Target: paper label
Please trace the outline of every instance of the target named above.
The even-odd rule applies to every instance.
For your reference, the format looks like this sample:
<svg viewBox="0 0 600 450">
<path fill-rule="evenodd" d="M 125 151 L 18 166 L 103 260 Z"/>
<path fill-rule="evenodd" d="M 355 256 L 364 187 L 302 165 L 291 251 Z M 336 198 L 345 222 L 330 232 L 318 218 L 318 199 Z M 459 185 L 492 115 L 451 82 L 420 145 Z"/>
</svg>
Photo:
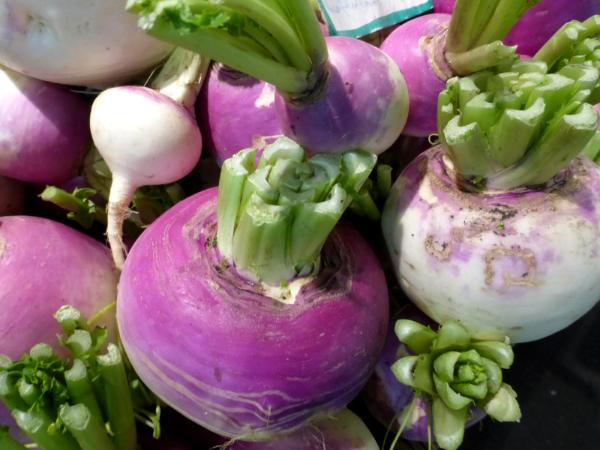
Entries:
<svg viewBox="0 0 600 450">
<path fill-rule="evenodd" d="M 331 35 L 338 35 L 356 37 L 361 37 L 370 33 L 396 24 L 432 9 L 432 0 L 318 0 Z"/>
</svg>

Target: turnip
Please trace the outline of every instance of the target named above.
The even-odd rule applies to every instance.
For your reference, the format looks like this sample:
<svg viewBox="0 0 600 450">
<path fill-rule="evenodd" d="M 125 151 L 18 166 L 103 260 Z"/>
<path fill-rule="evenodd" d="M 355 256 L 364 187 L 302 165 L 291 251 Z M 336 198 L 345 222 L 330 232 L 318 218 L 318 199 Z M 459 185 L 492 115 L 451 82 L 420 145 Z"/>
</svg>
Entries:
<svg viewBox="0 0 600 450">
<path fill-rule="evenodd" d="M 376 257 L 361 236 L 348 225 L 334 226 L 374 166 L 375 156 L 366 152 L 316 156 L 306 162 L 303 149 L 285 137 L 266 147 L 256 168 L 256 150 L 242 150 L 223 164 L 219 188 L 205 190 L 178 203 L 147 228 L 133 246 L 121 274 L 117 313 L 120 333 L 125 350 L 141 380 L 166 403 L 196 423 L 219 434 L 241 440 L 267 440 L 302 427 L 306 422 L 339 410 L 355 396 L 367 380 L 382 347 L 388 320 L 387 285 Z"/>
<path fill-rule="evenodd" d="M 259 147 L 264 146 L 262 141 L 271 139 L 275 136 L 283 134 L 277 116 L 275 108 L 275 101 L 276 91 L 274 86 L 217 63 L 212 66 L 199 97 L 196 110 L 206 148 L 213 156 L 220 165 L 240 149 L 255 146 Z"/>
<path fill-rule="evenodd" d="M 40 342 L 54 344 L 56 334 L 59 329 L 51 315 L 62 305 L 68 303 L 78 307 L 90 318 L 116 301 L 117 277 L 108 252 L 104 246 L 85 235 L 62 224 L 46 219 L 27 216 L 8 216 L 0 218 L 0 303 L 1 307 L 0 322 L 0 354 L 5 354 L 12 358 L 18 358 L 34 344 Z M 114 330 L 114 319 L 112 314 L 102 315 L 101 323 Z"/>
<path fill-rule="evenodd" d="M 589 310 L 600 298 L 600 182 L 600 170 L 586 157 L 577 155 L 592 142 L 597 144 L 598 113 L 585 101 L 597 92 L 600 71 L 580 57 L 571 62 L 570 52 L 600 29 L 600 18 L 595 16 L 582 23 L 571 23 L 561 31 L 530 61 L 514 63 L 497 73 L 489 71 L 450 80 L 440 97 L 438 122 L 441 145 L 428 150 L 408 166 L 396 182 L 383 213 L 382 225 L 397 277 L 403 289 L 418 306 L 436 321 L 460 320 L 477 339 L 510 337 L 512 342 L 524 342 L 542 338 L 563 329 Z"/>
<path fill-rule="evenodd" d="M 398 26 L 382 43 L 381 50 L 388 54 L 398 65 L 406 80 L 410 101 L 410 106 L 407 124 L 403 133 L 412 136 L 426 136 L 436 131 L 436 112 L 437 98 L 444 87 L 446 80 L 456 75 L 463 75 L 511 61 L 515 56 L 515 47 L 505 47 L 500 41 L 524 12 L 537 1 L 519 0 L 458 0 L 457 7 L 452 16 L 445 14 L 430 14 L 418 17 Z"/>
<path fill-rule="evenodd" d="M 0 67 L 0 175 L 6 176 L 24 181 L 53 184 L 63 182 L 74 176 L 90 143 L 88 122 L 89 116 L 89 106 L 82 98 L 60 86 L 30 78 Z"/>
<path fill-rule="evenodd" d="M 112 181 L 107 209 L 107 236 L 116 266 L 120 269 L 125 258 L 125 250 L 122 240 L 122 230 L 127 211 L 136 189 L 141 186 L 172 183 L 182 178 L 191 171 L 199 160 L 202 148 L 202 138 L 193 114 L 193 109 L 208 63 L 206 59 L 185 50 L 177 49 L 173 54 L 153 85 L 159 90 L 138 86 L 121 86 L 105 90 L 94 100 L 90 121 L 92 136 L 96 146 L 112 173 Z"/>
<path fill-rule="evenodd" d="M 70 85 L 104 85 L 128 80 L 155 65 L 171 51 L 170 46 L 144 35 L 136 26 L 134 19 L 124 11 L 125 0 L 54 0 L 50 3 L 39 0 L 0 0 L 0 63 L 35 78 Z"/>
<path fill-rule="evenodd" d="M 237 441 L 231 445 L 230 450 L 320 450 L 324 449 L 331 450 L 379 450 L 379 447 L 365 424 L 353 413 L 347 409 L 343 409 L 331 417 L 327 417 L 315 422 L 292 434 L 269 442 L 247 442 Z"/>
<path fill-rule="evenodd" d="M 26 191 L 25 184 L 13 179 L 0 176 L 0 216 L 18 214 L 22 213 L 25 202 L 25 195 Z"/>
<path fill-rule="evenodd" d="M 378 154 L 384 151 L 397 139 L 406 121 L 408 99 L 404 79 L 393 61 L 375 47 L 361 41 L 345 37 L 324 38 L 311 6 L 307 0 L 213 0 L 209 1 L 129 0 L 128 9 L 140 15 L 139 25 L 151 35 L 188 49 L 196 51 L 237 70 L 274 85 L 277 90 L 275 103 L 280 124 L 285 134 L 313 152 L 341 152 L 354 149 L 361 149 Z M 238 112 L 242 117 L 253 116 L 256 107 Z"/>
<path fill-rule="evenodd" d="M 572 20 L 583 20 L 600 10 L 600 0 L 541 0 L 539 3 L 526 12 L 510 31 L 504 40 L 507 45 L 518 45 L 517 51 L 521 54 L 533 56 L 549 38 L 566 22 Z M 451 14 L 455 6 L 456 0 L 433 0 L 434 12 Z"/>
</svg>

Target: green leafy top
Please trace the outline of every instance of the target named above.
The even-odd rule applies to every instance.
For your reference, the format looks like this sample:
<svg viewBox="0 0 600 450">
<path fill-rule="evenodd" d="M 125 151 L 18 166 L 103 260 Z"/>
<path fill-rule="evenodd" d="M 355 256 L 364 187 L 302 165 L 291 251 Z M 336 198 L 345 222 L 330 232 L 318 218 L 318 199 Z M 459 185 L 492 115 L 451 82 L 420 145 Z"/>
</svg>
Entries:
<svg viewBox="0 0 600 450">
<path fill-rule="evenodd" d="M 323 76 L 327 60 L 327 49 L 313 9 L 308 0 L 128 0 L 126 8 L 138 14 L 140 27 L 153 36 L 190 50 L 200 53 L 250 75 L 275 85 L 281 92 L 297 95 L 305 93 L 314 88 Z"/>
<path fill-rule="evenodd" d="M 309 275 L 318 270 L 320 251 L 329 234 L 353 199 L 358 196 L 361 189 L 375 165 L 376 155 L 362 151 L 355 151 L 342 154 L 323 154 L 307 159 L 304 150 L 292 140 L 283 137 L 266 147 L 257 164 L 255 149 L 242 150 L 226 161 L 222 168 L 219 184 L 217 242 L 221 255 L 254 278 L 274 286 L 286 284 L 295 277 Z"/>
<path fill-rule="evenodd" d="M 600 88 L 600 69 L 597 56 L 598 40 L 588 37 L 600 29 L 597 15 L 582 24 L 578 22 L 560 30 L 536 56 L 532 61 L 519 61 L 465 77 L 450 79 L 439 98 L 438 109 L 438 125 L 441 142 L 446 149 L 459 179 L 473 190 L 505 190 L 546 184 L 575 157 L 591 144 L 595 147 L 599 145 L 597 134 L 598 115 L 590 103 L 597 101 Z M 562 35 L 569 36 L 569 45 L 563 44 Z M 573 28 L 580 31 L 574 34 L 567 32 Z"/>
<path fill-rule="evenodd" d="M 537 4 L 541 0 L 457 0 L 448 31 L 445 44 L 446 48 L 445 57 L 454 75 L 465 75 L 506 63 L 516 59 L 516 47 L 508 47 L 501 42 L 519 19 L 528 9 Z"/>
<path fill-rule="evenodd" d="M 395 325 L 395 331 L 399 341 L 406 345 L 413 355 L 403 357 L 393 364 L 391 370 L 400 382 L 413 388 L 417 395 L 428 395 L 432 401 L 433 429 L 435 438 L 439 446 L 446 450 L 453 450 L 459 447 L 463 439 L 465 425 L 469 416 L 469 408 L 475 406 L 482 409 L 493 419 L 504 422 L 511 421 L 519 421 L 521 414 L 515 393 L 510 386 L 503 382 L 502 369 L 507 369 L 512 365 L 514 358 L 512 349 L 507 342 L 473 340 L 467 330 L 459 322 L 451 321 L 443 323 L 437 332 L 417 322 L 410 320 L 398 320 Z"/>
<path fill-rule="evenodd" d="M 76 450 L 92 448 L 102 448 L 108 450 L 134 450 L 136 445 L 135 416 L 139 416 L 154 429 L 156 438 L 160 432 L 160 407 L 127 365 L 118 347 L 107 342 L 107 330 L 102 327 L 91 328 L 78 310 L 70 306 L 64 306 L 54 315 L 64 331 L 59 338 L 60 344 L 69 350 L 71 357 L 67 359 L 61 358 L 46 344 L 36 344 L 29 352 L 16 361 L 0 355 L 0 399 L 11 411 L 21 429 L 41 448 L 48 450 Z M 148 412 L 148 407 L 156 405 L 155 411 Z"/>
</svg>

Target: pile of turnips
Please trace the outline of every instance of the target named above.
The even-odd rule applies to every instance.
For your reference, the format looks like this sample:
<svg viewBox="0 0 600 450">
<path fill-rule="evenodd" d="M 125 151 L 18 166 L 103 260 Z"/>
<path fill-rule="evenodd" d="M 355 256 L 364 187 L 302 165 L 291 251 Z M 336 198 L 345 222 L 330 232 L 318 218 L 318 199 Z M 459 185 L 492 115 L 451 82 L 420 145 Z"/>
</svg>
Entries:
<svg viewBox="0 0 600 450">
<path fill-rule="evenodd" d="M 316 3 L 305 0 L 158 0 L 54 1 L 42 8 L 35 1 L 0 1 L 0 303 L 0 449 L 21 450 L 33 445 L 42 450 L 169 450 L 199 448 L 321 450 L 395 449 L 402 438 L 449 450 L 459 448 L 468 427 L 484 419 L 516 423 L 529 412 L 508 382 L 515 355 L 511 345 L 545 338 L 573 324 L 600 300 L 600 14 L 600 0 L 573 2 L 545 0 L 474 0 L 434 1 L 434 10 L 391 29 L 379 48 L 362 39 L 325 35 Z M 389 431 L 385 438 L 361 422 L 369 414 Z M 432 147 L 421 152 L 419 146 L 428 139 Z"/>
</svg>

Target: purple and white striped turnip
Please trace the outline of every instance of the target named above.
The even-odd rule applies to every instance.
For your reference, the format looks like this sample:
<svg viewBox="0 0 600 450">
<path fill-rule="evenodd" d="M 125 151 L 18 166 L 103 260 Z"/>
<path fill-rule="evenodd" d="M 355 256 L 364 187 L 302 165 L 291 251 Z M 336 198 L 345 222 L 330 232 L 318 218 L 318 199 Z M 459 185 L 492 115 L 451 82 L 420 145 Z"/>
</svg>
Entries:
<svg viewBox="0 0 600 450">
<path fill-rule="evenodd" d="M 303 149 L 285 137 L 266 147 L 257 166 L 255 150 L 243 150 L 223 164 L 219 189 L 207 189 L 175 205 L 147 228 L 134 245 L 123 268 L 120 283 L 117 314 L 121 338 L 129 358 L 141 379 L 166 403 L 190 419 L 219 434 L 241 440 L 271 440 L 281 433 L 295 431 L 310 421 L 341 409 L 360 391 L 375 364 L 385 337 L 388 315 L 387 289 L 381 266 L 363 238 L 348 225 L 334 226 L 351 200 L 350 192 L 358 192 L 375 164 L 375 155 L 363 152 L 316 156 L 306 162 Z"/>
<path fill-rule="evenodd" d="M 141 27 L 151 35 L 205 55 L 228 66 L 271 84 L 277 88 L 276 103 L 277 115 L 284 133 L 314 153 L 329 153 L 360 149 L 378 154 L 386 150 L 399 136 L 406 121 L 408 102 L 405 82 L 398 68 L 389 57 L 373 46 L 362 41 L 343 37 L 324 38 L 309 0 L 268 1 L 262 0 L 226 0 L 218 2 L 198 2 L 183 0 L 175 4 L 168 0 L 133 0 L 128 3 L 128 9 L 139 14 Z M 239 109 L 238 114 L 243 117 L 254 115 L 255 107 L 248 110 Z M 238 100 L 241 107 L 247 102 Z"/>
<path fill-rule="evenodd" d="M 107 208 L 107 235 L 116 266 L 121 269 L 126 253 L 122 240 L 123 224 L 136 189 L 141 186 L 166 184 L 175 182 L 187 175 L 198 162 L 202 149 L 202 137 L 193 114 L 193 109 L 208 63 L 206 59 L 185 50 L 176 49 L 153 84 L 158 90 L 140 86 L 119 86 L 105 90 L 93 101 L 90 126 L 94 143 L 112 173 L 112 181 Z"/>
<path fill-rule="evenodd" d="M 90 144 L 89 125 L 89 106 L 81 97 L 61 86 L 27 77 L 7 69 L 0 68 L 0 175 L 28 182 L 53 184 L 63 182 L 74 176 Z"/>
<path fill-rule="evenodd" d="M 388 54 L 398 65 L 406 80 L 410 103 L 408 120 L 403 133 L 412 136 L 427 136 L 435 132 L 437 128 L 435 123 L 437 98 L 444 87 L 446 80 L 456 75 L 464 75 L 511 61 L 515 56 L 515 48 L 507 47 L 500 42 L 516 21 L 534 2 L 523 0 L 458 0 L 456 9 L 451 16 L 441 13 L 424 15 L 408 21 L 397 27 L 382 43 L 381 50 Z"/>
<path fill-rule="evenodd" d="M 542 338 L 563 329 L 587 312 L 600 297 L 600 169 L 586 157 L 577 155 L 589 145 L 597 145 L 598 112 L 586 101 L 597 96 L 600 74 L 598 68 L 579 57 L 572 57 L 571 52 L 600 30 L 600 16 L 595 16 L 582 23 L 570 24 L 538 52 L 532 61 L 515 63 L 497 74 L 489 71 L 450 80 L 440 96 L 438 122 L 441 146 L 432 148 L 409 165 L 396 182 L 384 211 L 382 225 L 397 277 L 403 289 L 420 308 L 438 322 L 455 319 L 466 325 L 476 338 L 501 338 L 506 335 L 514 342 L 524 342 Z"/>
<path fill-rule="evenodd" d="M 600 0 L 542 0 L 524 14 L 507 35 L 504 41 L 507 45 L 517 45 L 518 54 L 533 56 L 552 35 L 565 23 L 572 20 L 584 20 L 588 17 L 600 11 Z M 450 14 L 454 11 L 456 0 L 433 0 L 434 12 Z"/>
<path fill-rule="evenodd" d="M 136 26 L 135 19 L 124 11 L 125 0 L 54 0 L 50 3 L 37 0 L 0 0 L 0 64 L 35 78 L 70 85 L 106 85 L 130 79 L 158 63 L 171 50 L 170 46 L 144 35 Z"/>
</svg>

